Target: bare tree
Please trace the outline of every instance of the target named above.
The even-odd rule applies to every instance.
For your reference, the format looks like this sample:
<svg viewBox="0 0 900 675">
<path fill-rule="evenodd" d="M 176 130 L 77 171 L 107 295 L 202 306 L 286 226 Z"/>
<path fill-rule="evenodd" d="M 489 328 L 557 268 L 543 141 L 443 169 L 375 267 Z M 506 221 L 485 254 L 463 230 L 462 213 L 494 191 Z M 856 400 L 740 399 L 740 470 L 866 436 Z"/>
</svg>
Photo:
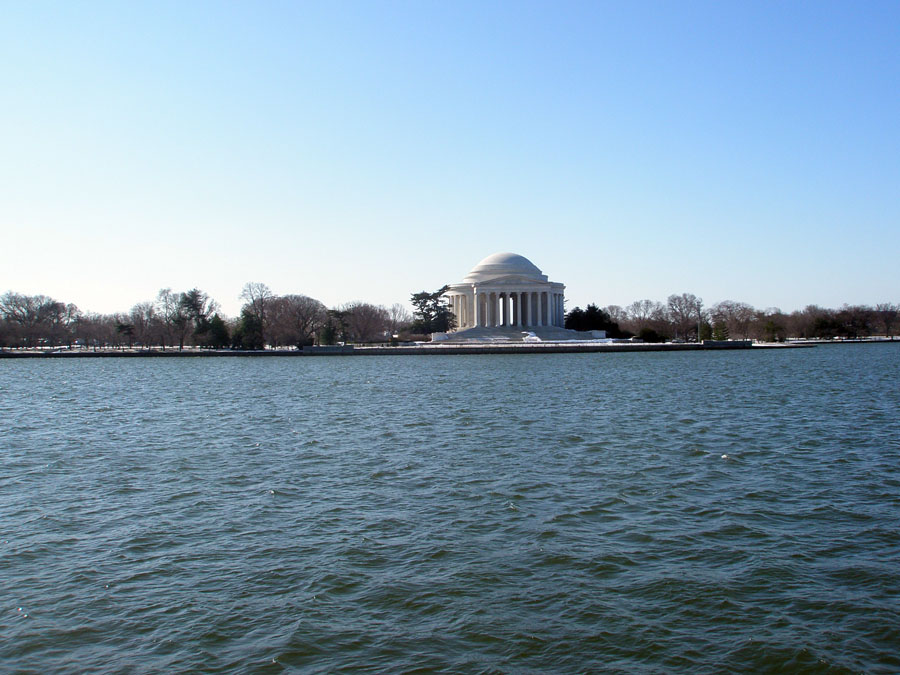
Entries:
<svg viewBox="0 0 900 675">
<path fill-rule="evenodd" d="M 684 293 L 680 295 L 670 295 L 667 302 L 670 319 L 677 336 L 687 339 L 691 332 L 697 331 L 698 326 L 702 319 L 702 300 L 691 293 Z M 699 342 L 699 334 L 697 337 Z"/>
<path fill-rule="evenodd" d="M 638 333 L 642 330 L 649 327 L 651 320 L 660 318 L 664 314 L 665 308 L 660 302 L 648 299 L 644 299 L 630 304 L 626 309 L 628 320 L 631 322 L 629 327 L 633 332 Z"/>
<path fill-rule="evenodd" d="M 820 329 L 823 321 L 827 314 L 827 311 L 815 305 L 808 305 L 803 310 L 795 311 L 791 314 L 787 331 L 791 336 L 801 338 L 810 338 L 817 337 L 817 323 Z"/>
<path fill-rule="evenodd" d="M 604 310 L 608 315 L 611 321 L 621 325 L 627 320 L 628 316 L 627 311 L 619 305 L 613 305 L 605 306 Z"/>
<path fill-rule="evenodd" d="M 130 321 L 134 331 L 134 337 L 141 345 L 146 347 L 152 345 L 161 332 L 160 330 L 161 326 L 156 313 L 156 307 L 153 302 L 148 301 L 135 304 L 130 311 Z"/>
<path fill-rule="evenodd" d="M 0 351 L 5 347 L 13 346 L 18 343 L 17 327 L 11 322 L 4 317 L 0 317 Z"/>
<path fill-rule="evenodd" d="M 65 330 L 67 344 L 71 347 L 75 339 L 74 333 L 74 329 L 81 315 L 81 311 L 74 303 L 68 303 L 65 307 L 65 316 L 66 332 Z"/>
<path fill-rule="evenodd" d="M 710 308 L 710 314 L 714 323 L 725 325 L 729 337 L 737 339 L 747 339 L 751 333 L 751 325 L 756 319 L 756 310 L 747 303 L 726 300 L 717 303 Z"/>
<path fill-rule="evenodd" d="M 857 339 L 871 334 L 872 327 L 875 321 L 875 312 L 871 307 L 863 305 L 849 305 L 845 304 L 836 314 L 836 318 L 839 324 L 839 332 L 842 337 Z"/>
<path fill-rule="evenodd" d="M 187 328 L 188 320 L 180 303 L 180 294 L 172 292 L 171 288 L 164 288 L 159 291 L 157 297 L 156 310 L 163 327 L 161 334 L 161 345 L 165 351 L 167 344 L 172 345 L 178 343 L 180 348 L 183 348 L 184 338 Z"/>
<path fill-rule="evenodd" d="M 243 287 L 240 298 L 246 302 L 241 312 L 245 311 L 257 321 L 265 341 L 270 341 L 269 333 L 270 329 L 268 313 L 275 296 L 266 284 L 258 282 L 248 282 Z"/>
<path fill-rule="evenodd" d="M 345 305 L 341 308 L 352 340 L 356 342 L 370 342 L 384 339 L 389 323 L 389 313 L 384 307 L 362 302 L 353 302 Z"/>
<path fill-rule="evenodd" d="M 118 344 L 120 337 L 117 331 L 118 316 L 112 315 L 104 315 L 93 313 L 80 315 L 74 329 L 74 333 L 77 340 L 86 346 L 96 349 Z"/>
<path fill-rule="evenodd" d="M 412 321 L 412 316 L 408 309 L 403 305 L 399 303 L 394 303 L 388 310 L 388 328 L 393 336 L 408 328 Z"/>
<path fill-rule="evenodd" d="M 770 307 L 763 310 L 756 310 L 754 319 L 749 324 L 747 337 L 753 338 L 767 342 L 783 341 L 787 337 L 793 334 L 794 327 L 801 326 L 799 318 L 802 313 L 796 312 L 789 316 L 785 314 L 777 307 Z"/>
<path fill-rule="evenodd" d="M 299 348 L 313 343 L 316 334 L 323 325 L 327 319 L 327 310 L 323 303 L 304 295 L 286 295 L 281 297 L 271 299 L 269 306 L 268 315 L 271 326 L 271 340 L 273 345 L 282 344 L 292 344 Z"/>
<path fill-rule="evenodd" d="M 24 346 L 33 347 L 43 344 L 52 346 L 67 340 L 66 334 L 68 329 L 67 319 L 72 314 L 72 307 L 77 315 L 77 308 L 72 304 L 69 308 L 63 303 L 43 295 L 28 296 L 10 291 L 0 297 L 0 314 L 7 321 L 18 326 L 18 332 Z"/>
<path fill-rule="evenodd" d="M 893 327 L 895 326 L 900 315 L 900 305 L 889 303 L 878 303 L 875 308 L 875 314 L 880 324 L 883 328 L 885 336 L 893 338 Z"/>
</svg>

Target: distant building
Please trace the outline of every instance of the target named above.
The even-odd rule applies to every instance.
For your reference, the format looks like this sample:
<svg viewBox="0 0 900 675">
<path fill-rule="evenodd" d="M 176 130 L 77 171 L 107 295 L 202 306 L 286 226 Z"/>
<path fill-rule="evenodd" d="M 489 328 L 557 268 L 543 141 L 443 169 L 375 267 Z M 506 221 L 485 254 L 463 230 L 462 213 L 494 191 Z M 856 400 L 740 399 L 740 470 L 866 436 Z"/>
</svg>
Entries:
<svg viewBox="0 0 900 675">
<path fill-rule="evenodd" d="M 496 253 L 481 260 L 460 283 L 450 285 L 446 293 L 457 320 L 457 330 L 479 327 L 564 327 L 564 284 L 550 281 L 533 263 L 523 256 L 511 253 Z"/>
</svg>

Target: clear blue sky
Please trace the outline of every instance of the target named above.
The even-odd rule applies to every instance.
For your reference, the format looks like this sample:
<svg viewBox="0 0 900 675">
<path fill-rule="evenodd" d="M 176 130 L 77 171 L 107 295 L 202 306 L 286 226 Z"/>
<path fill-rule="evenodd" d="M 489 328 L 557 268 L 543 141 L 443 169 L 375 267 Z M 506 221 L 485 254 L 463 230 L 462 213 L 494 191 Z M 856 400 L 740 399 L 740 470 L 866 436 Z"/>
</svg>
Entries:
<svg viewBox="0 0 900 675">
<path fill-rule="evenodd" d="M 265 282 L 277 293 L 305 293 L 331 306 L 347 301 L 406 302 L 412 292 L 460 280 L 478 260 L 498 250 L 521 253 L 566 287 L 570 307 L 593 301 L 603 306 L 691 291 L 710 304 L 726 298 L 789 311 L 810 304 L 900 302 L 900 2 L 220 2 L 3 2 L 0 10 L 0 292 L 43 293 L 97 312 L 124 311 L 165 287 L 205 289 L 233 316 L 245 281 Z"/>
</svg>

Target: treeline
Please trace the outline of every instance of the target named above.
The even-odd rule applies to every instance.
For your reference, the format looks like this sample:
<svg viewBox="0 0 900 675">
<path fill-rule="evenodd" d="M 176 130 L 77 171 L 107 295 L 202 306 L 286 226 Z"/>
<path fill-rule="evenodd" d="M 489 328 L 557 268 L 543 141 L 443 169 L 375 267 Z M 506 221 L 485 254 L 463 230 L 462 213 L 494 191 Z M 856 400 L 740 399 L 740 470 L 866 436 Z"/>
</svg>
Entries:
<svg viewBox="0 0 900 675">
<path fill-rule="evenodd" d="M 232 345 L 237 348 L 252 349 L 275 348 L 293 346 L 299 348 L 307 345 L 320 344 L 389 342 L 396 336 L 406 340 L 412 322 L 410 312 L 398 302 L 389 308 L 358 301 L 328 309 L 319 301 L 304 295 L 276 295 L 263 283 L 249 283 L 244 286 L 241 297 L 245 301 L 239 317 L 234 322 L 232 333 Z"/>
<path fill-rule="evenodd" d="M 94 314 L 43 295 L 29 296 L 10 291 L 0 296 L 0 348 L 39 348 L 77 345 L 92 348 L 141 347 L 166 349 L 187 347 L 252 349 L 295 347 L 317 344 L 388 342 L 394 340 L 423 339 L 429 333 L 451 330 L 456 324 L 441 290 L 412 294 L 411 301 L 415 310 L 412 316 L 401 303 L 388 307 L 357 301 L 329 309 L 319 301 L 301 294 L 276 295 L 263 283 L 247 283 L 240 296 L 244 303 L 237 318 L 222 316 L 219 304 L 199 288 L 177 293 L 168 288 L 161 289 L 154 300 L 135 304 L 128 313 Z M 636 301 L 624 308 L 618 305 L 577 307 L 566 314 L 565 327 L 577 330 L 605 330 L 610 337 L 636 337 L 646 342 L 707 339 L 753 339 L 778 342 L 789 338 L 860 338 L 878 335 L 892 337 L 900 321 L 900 304 L 886 303 L 875 305 L 847 305 L 835 310 L 811 305 L 788 314 L 776 308 L 757 309 L 746 303 L 726 300 L 705 308 L 703 300 L 689 293 L 669 296 L 666 303 L 650 300 Z"/>
<path fill-rule="evenodd" d="M 229 318 L 222 315 L 218 303 L 198 288 L 176 293 L 169 288 L 161 289 L 154 300 L 138 303 L 128 312 L 109 314 L 83 312 L 76 306 L 42 295 L 29 296 L 10 291 L 0 297 L 0 348 L 39 348 L 77 345 L 92 348 L 146 347 L 182 349 L 186 347 L 256 349 L 342 342 L 382 342 L 402 333 L 402 338 L 412 338 L 409 332 L 414 326 L 412 317 L 403 305 L 396 304 L 389 308 L 362 302 L 353 302 L 329 309 L 318 300 L 302 295 L 275 295 L 264 283 L 247 283 L 240 296 L 244 302 L 239 317 Z"/>
<path fill-rule="evenodd" d="M 666 303 L 647 299 L 634 302 L 626 307 L 611 305 L 601 308 L 591 303 L 585 310 L 577 307 L 567 313 L 565 327 L 577 330 L 606 330 L 609 337 L 621 338 L 636 337 L 646 342 L 659 342 L 671 340 L 693 341 L 707 339 L 752 339 L 774 342 L 790 338 L 855 339 L 879 335 L 892 337 L 900 321 L 900 304 L 884 303 L 874 305 L 845 305 L 836 310 L 812 305 L 788 314 L 777 308 L 757 309 L 747 303 L 725 300 L 706 308 L 701 299 L 690 293 L 669 296 Z"/>
</svg>

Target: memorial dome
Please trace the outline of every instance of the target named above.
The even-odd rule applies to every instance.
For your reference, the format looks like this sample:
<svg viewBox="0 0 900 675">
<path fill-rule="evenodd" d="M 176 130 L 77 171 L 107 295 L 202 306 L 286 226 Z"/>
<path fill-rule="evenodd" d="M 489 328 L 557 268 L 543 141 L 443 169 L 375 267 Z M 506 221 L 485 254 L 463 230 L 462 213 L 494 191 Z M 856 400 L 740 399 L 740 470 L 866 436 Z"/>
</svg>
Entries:
<svg viewBox="0 0 900 675">
<path fill-rule="evenodd" d="M 542 274 L 541 270 L 525 257 L 517 254 L 505 252 L 500 252 L 491 255 L 480 261 L 468 274 L 463 282 L 472 283 L 484 282 L 496 278 L 514 275 L 520 277 L 524 277 L 538 281 L 547 281 L 547 277 Z"/>
</svg>

